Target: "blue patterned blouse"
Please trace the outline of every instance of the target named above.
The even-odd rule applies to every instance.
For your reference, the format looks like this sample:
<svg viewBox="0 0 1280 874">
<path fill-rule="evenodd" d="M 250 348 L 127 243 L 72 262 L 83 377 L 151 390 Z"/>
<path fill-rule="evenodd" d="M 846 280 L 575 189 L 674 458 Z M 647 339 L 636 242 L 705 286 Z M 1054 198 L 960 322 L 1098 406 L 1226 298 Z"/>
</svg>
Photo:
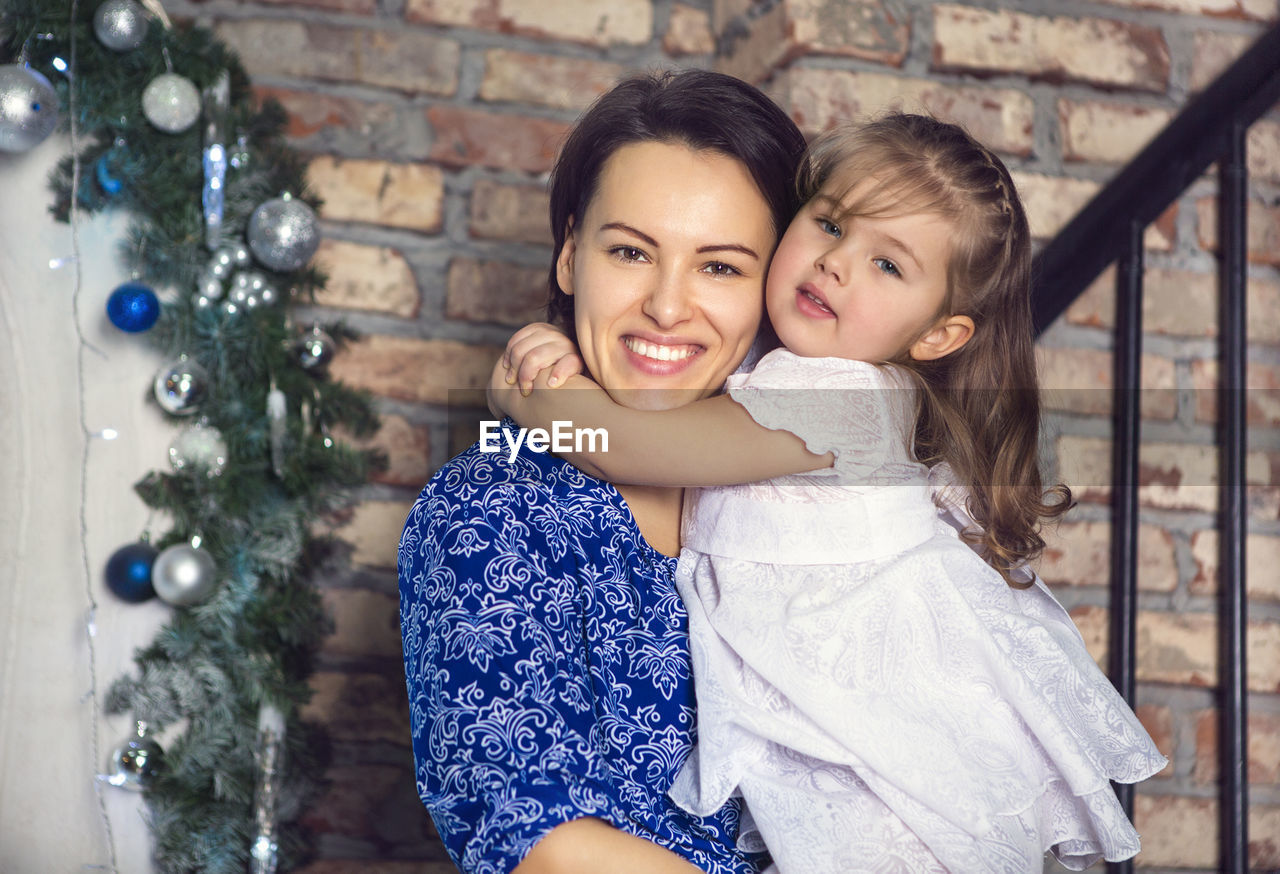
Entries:
<svg viewBox="0 0 1280 874">
<path fill-rule="evenodd" d="M 619 492 L 551 455 L 522 450 L 512 463 L 506 451 L 482 454 L 476 444 L 443 467 L 424 488 L 408 517 L 399 550 L 401 621 L 418 790 L 453 860 L 468 874 L 508 872 L 556 825 L 589 815 L 670 849 L 711 874 L 752 874 L 759 863 L 736 850 L 739 809 L 733 802 L 711 817 L 698 819 L 675 806 L 665 794 L 693 744 L 694 704 L 686 613 L 673 585 L 675 559 L 661 555 L 643 539 Z"/>
</svg>

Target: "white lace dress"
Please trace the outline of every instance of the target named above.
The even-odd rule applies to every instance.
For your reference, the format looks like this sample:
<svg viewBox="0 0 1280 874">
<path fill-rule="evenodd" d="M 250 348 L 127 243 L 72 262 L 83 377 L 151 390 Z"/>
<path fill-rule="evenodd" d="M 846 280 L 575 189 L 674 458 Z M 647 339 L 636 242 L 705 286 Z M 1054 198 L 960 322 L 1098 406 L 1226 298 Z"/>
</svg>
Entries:
<svg viewBox="0 0 1280 874">
<path fill-rule="evenodd" d="M 1134 715 L 1092 660 L 1069 616 L 1039 580 L 1025 591 L 1011 588 L 964 543 L 945 517 L 968 523 L 957 489 L 941 489 L 946 507 L 935 506 L 929 472 L 906 451 L 915 395 L 895 370 L 842 359 L 805 359 L 780 349 L 766 356 L 752 373 L 731 377 L 730 393 L 762 426 L 794 432 L 816 453 L 836 452 L 834 468 L 745 485 L 697 491 L 687 507 L 677 584 L 688 609 L 698 706 L 698 744 L 670 792 L 677 803 L 698 815 L 717 810 L 732 793 L 741 792 L 751 815 L 741 841 L 754 850 L 763 839 L 782 874 L 849 874 L 853 872 L 1040 872 L 1049 849 L 1070 869 L 1131 857 L 1140 845 L 1108 782 L 1142 781 L 1167 763 Z"/>
</svg>

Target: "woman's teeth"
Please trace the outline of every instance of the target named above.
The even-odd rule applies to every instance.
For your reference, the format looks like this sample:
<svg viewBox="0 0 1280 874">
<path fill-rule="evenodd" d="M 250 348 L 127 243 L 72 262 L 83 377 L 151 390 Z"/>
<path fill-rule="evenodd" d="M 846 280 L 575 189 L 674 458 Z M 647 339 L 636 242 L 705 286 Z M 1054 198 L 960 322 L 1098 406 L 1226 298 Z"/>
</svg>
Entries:
<svg viewBox="0 0 1280 874">
<path fill-rule="evenodd" d="M 685 345 L 679 346 L 669 346 L 649 343 L 645 341 L 633 338 L 627 338 L 624 343 L 628 349 L 644 357 L 661 361 L 681 361 L 694 354 L 698 347 Z"/>
</svg>

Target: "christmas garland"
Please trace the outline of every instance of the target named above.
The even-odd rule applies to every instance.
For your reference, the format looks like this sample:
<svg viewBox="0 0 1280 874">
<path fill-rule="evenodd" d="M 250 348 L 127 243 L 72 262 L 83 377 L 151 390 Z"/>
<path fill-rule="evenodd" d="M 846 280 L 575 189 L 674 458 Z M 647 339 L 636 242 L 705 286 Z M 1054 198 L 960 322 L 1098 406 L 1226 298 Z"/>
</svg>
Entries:
<svg viewBox="0 0 1280 874">
<path fill-rule="evenodd" d="M 340 424 L 358 437 L 374 432 L 378 422 L 367 397 L 327 378 L 324 366 L 349 334 L 340 323 L 294 328 L 287 312 L 291 297 L 312 295 L 325 277 L 307 264 L 318 242 L 314 202 L 304 186 L 304 161 L 283 142 L 284 112 L 275 103 L 253 104 L 247 75 L 231 52 L 204 29 L 170 25 L 156 1 L 0 0 L 0 150 L 22 152 L 38 143 L 60 122 L 73 124 L 73 149 L 51 178 L 53 213 L 63 221 L 105 209 L 126 209 L 132 219 L 121 254 L 135 278 L 112 292 L 106 314 L 118 328 L 146 337 L 170 360 L 153 379 L 155 400 L 179 427 L 167 471 L 152 471 L 134 487 L 145 503 L 171 522 L 170 530 L 121 547 L 105 568 L 105 586 L 129 602 L 157 594 L 174 607 L 170 622 L 135 656 L 136 674 L 116 680 L 104 699 L 107 713 L 132 713 L 140 730 L 114 752 L 106 782 L 145 792 L 158 869 L 164 872 L 269 872 L 303 862 L 308 844 L 296 821 L 321 780 L 325 743 L 320 729 L 299 719 L 315 652 L 331 626 L 310 579 L 327 546 L 309 530 L 317 517 L 350 503 L 351 492 L 382 459 L 334 440 L 329 429 Z M 149 733 L 166 729 L 171 738 L 162 752 Z"/>
</svg>

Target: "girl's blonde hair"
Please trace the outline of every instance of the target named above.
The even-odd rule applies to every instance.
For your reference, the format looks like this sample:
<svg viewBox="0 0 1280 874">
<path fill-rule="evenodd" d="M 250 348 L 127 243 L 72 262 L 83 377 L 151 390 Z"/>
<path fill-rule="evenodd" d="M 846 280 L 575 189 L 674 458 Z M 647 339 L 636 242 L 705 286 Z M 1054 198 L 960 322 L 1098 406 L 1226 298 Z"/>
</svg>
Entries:
<svg viewBox="0 0 1280 874">
<path fill-rule="evenodd" d="M 938 315 L 968 315 L 976 328 L 966 345 L 938 360 L 917 361 L 905 352 L 892 362 L 915 374 L 921 389 L 914 448 L 917 459 L 929 466 L 946 461 L 969 491 L 968 511 L 983 530 L 965 532 L 965 537 L 1012 586 L 1027 587 L 1012 580 L 1012 569 L 1042 552 L 1041 520 L 1061 516 L 1071 505 L 1070 491 L 1062 484 L 1045 491 L 1038 463 L 1039 397 L 1033 348 L 1030 302 L 1031 245 L 1027 219 L 1009 172 L 1000 159 L 959 127 L 925 116 L 899 113 L 827 133 L 814 142 L 799 175 L 799 191 L 805 202 L 821 191 L 844 205 L 847 215 L 939 214 L 954 224 L 946 297 Z M 851 189 L 866 178 L 874 181 L 854 203 L 844 202 Z"/>
</svg>

